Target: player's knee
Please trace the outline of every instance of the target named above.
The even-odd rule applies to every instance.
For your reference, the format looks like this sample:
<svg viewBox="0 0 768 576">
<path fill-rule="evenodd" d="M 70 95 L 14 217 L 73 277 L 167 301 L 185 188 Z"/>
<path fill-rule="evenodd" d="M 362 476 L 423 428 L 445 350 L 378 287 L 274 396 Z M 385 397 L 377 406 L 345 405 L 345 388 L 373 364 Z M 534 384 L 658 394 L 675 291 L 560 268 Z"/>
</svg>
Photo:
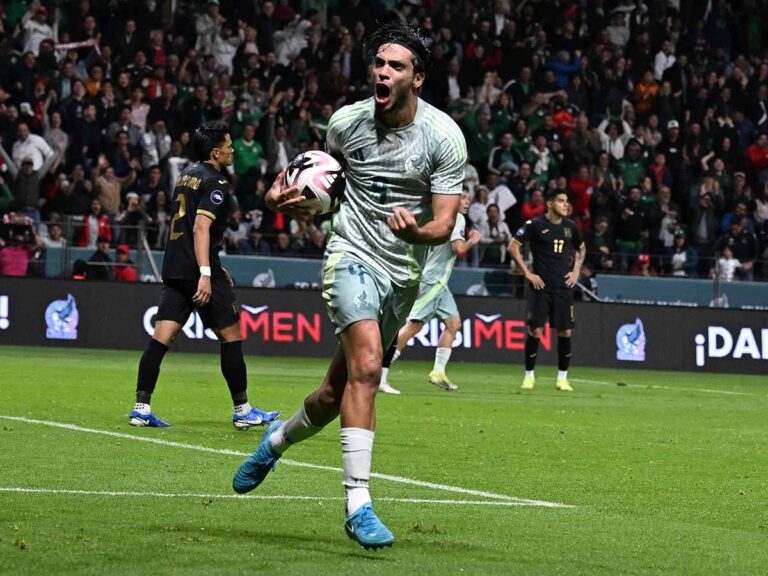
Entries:
<svg viewBox="0 0 768 576">
<path fill-rule="evenodd" d="M 571 328 L 566 330 L 558 330 L 557 333 L 558 337 L 563 337 L 568 338 L 572 336 L 572 332 Z"/>
<path fill-rule="evenodd" d="M 530 336 L 534 338 L 540 339 L 543 335 L 543 328 L 531 328 L 529 327 L 528 331 Z"/>
<path fill-rule="evenodd" d="M 445 320 L 445 327 L 448 332 L 453 335 L 457 333 L 461 326 L 461 322 L 459 317 L 452 317 Z"/>
<path fill-rule="evenodd" d="M 377 387 L 380 379 L 381 371 L 381 359 L 377 356 L 373 354 L 369 354 L 355 362 L 350 371 L 349 378 L 349 383 L 354 385 L 357 384 L 367 386 L 372 386 Z"/>
</svg>

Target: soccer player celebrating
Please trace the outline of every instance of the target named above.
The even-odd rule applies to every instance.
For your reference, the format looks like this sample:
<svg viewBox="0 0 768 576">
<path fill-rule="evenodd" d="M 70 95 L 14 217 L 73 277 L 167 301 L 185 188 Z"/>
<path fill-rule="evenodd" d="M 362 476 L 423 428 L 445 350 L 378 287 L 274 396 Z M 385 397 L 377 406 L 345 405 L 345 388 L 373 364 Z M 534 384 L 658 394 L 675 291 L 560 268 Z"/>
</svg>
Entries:
<svg viewBox="0 0 768 576">
<path fill-rule="evenodd" d="M 525 375 L 522 388 L 528 390 L 533 389 L 535 382 L 534 370 L 541 336 L 548 318 L 558 335 L 558 373 L 555 388 L 564 391 L 573 391 L 567 376 L 571 355 L 571 339 L 574 323 L 573 288 L 577 282 L 586 251 L 585 245 L 575 223 L 567 218 L 569 203 L 567 194 L 561 190 L 553 190 L 546 200 L 547 210 L 545 214 L 527 221 L 518 230 L 508 246 L 509 253 L 530 284 L 527 308 L 528 333 L 525 344 Z M 528 268 L 521 254 L 520 248 L 525 242 L 529 243 L 533 261 L 533 272 Z M 574 250 L 573 266 L 571 266 L 571 255 Z"/>
<path fill-rule="evenodd" d="M 428 246 L 446 242 L 451 234 L 459 206 L 467 147 L 459 127 L 447 115 L 417 97 L 425 78 L 428 49 L 423 38 L 399 20 L 378 27 L 369 42 L 373 59 L 374 97 L 343 107 L 330 118 L 325 146 L 346 168 L 346 193 L 333 222 L 333 235 L 326 249 L 323 271 L 323 297 L 340 343 L 323 381 L 288 421 L 271 423 L 254 453 L 239 467 L 233 479 L 233 490 L 242 494 L 258 487 L 287 448 L 312 436 L 339 416 L 346 504 L 345 529 L 349 537 L 368 549 L 390 546 L 395 538 L 373 511 L 369 489 L 375 422 L 374 404 L 381 373 L 382 350 L 389 347 L 414 303 Z M 281 173 L 267 194 L 268 204 L 279 211 L 296 212 L 304 198 L 295 187 L 285 188 Z"/>
<path fill-rule="evenodd" d="M 129 415 L 129 423 L 134 426 L 166 427 L 170 425 L 159 418 L 151 411 L 150 401 L 159 375 L 160 366 L 165 354 L 193 311 L 197 310 L 205 326 L 215 332 L 221 343 L 221 370 L 229 388 L 234 405 L 233 423 L 236 428 L 245 429 L 271 422 L 278 416 L 279 412 L 264 412 L 250 405 L 247 398 L 247 372 L 243 358 L 238 306 L 231 278 L 220 262 L 218 252 L 228 220 L 230 206 L 228 182 L 221 171 L 232 163 L 232 142 L 226 123 L 219 121 L 205 123 L 197 129 L 192 138 L 194 151 L 202 161 L 185 168 L 177 179 L 173 193 L 175 211 L 170 224 L 163 266 L 163 286 L 153 336 L 143 354 L 139 365 L 135 406 Z"/>
<path fill-rule="evenodd" d="M 408 317 L 407 323 L 401 328 L 395 341 L 384 356 L 379 391 L 391 394 L 401 393 L 389 384 L 387 378 L 390 365 L 398 358 L 410 339 L 420 331 L 425 323 L 437 316 L 444 324 L 444 329 L 439 338 L 433 369 L 427 378 L 429 382 L 445 390 L 454 390 L 459 388 L 449 380 L 446 374 L 446 366 L 450 358 L 454 338 L 461 325 L 461 319 L 453 295 L 448 287 L 448 283 L 457 255 L 465 253 L 479 242 L 481 236 L 477 230 L 472 230 L 467 241 L 465 216 L 470 205 L 468 189 L 462 191 L 460 210 L 449 242 L 432 248 L 424 269 L 417 299 Z"/>
</svg>

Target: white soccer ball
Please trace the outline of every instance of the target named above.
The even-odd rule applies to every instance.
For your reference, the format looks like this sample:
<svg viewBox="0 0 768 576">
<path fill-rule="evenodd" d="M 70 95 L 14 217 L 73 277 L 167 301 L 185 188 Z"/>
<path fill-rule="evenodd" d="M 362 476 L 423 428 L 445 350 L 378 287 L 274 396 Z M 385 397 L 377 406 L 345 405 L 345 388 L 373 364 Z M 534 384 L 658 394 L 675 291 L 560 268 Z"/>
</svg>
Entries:
<svg viewBox="0 0 768 576">
<path fill-rule="evenodd" d="M 315 214 L 322 214 L 330 212 L 336 209 L 343 196 L 346 183 L 344 171 L 339 162 L 328 153 L 316 150 L 312 150 L 300 154 L 289 163 L 285 175 L 285 186 L 298 186 L 300 194 L 307 198 L 300 205 L 309 207 Z"/>
</svg>

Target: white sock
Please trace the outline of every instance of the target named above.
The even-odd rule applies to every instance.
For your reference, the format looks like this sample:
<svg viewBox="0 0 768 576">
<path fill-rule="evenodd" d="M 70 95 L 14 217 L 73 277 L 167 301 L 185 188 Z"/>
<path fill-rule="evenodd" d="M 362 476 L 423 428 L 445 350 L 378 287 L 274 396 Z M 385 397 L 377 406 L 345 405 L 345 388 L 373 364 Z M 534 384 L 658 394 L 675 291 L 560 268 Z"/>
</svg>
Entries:
<svg viewBox="0 0 768 576">
<path fill-rule="evenodd" d="M 359 428 L 348 427 L 340 429 L 343 463 L 344 485 L 346 490 L 347 506 L 347 514 L 351 514 L 367 503 L 371 502 L 368 486 L 371 468 L 372 450 L 374 438 L 374 432 L 370 430 Z"/>
<path fill-rule="evenodd" d="M 381 377 L 380 384 L 383 384 L 387 382 L 387 378 L 389 369 L 390 368 L 382 367 L 382 372 Z"/>
<path fill-rule="evenodd" d="M 557 378 L 559 380 L 563 380 L 567 379 L 567 370 L 565 371 L 558 371 Z"/>
<path fill-rule="evenodd" d="M 234 406 L 234 410 L 235 414 L 242 416 L 246 415 L 251 412 L 252 406 L 247 402 L 243 404 L 239 404 Z"/>
<path fill-rule="evenodd" d="M 393 363 L 400 357 L 401 353 L 401 351 L 397 349 L 396 349 L 394 353 L 392 358 L 391 363 Z"/>
<path fill-rule="evenodd" d="M 534 377 L 534 370 L 526 370 L 525 373 L 525 377 Z"/>
<path fill-rule="evenodd" d="M 139 412 L 139 413 L 143 415 L 147 415 L 151 413 L 151 409 L 150 404 L 140 403 L 135 403 L 134 408 L 134 410 Z"/>
<path fill-rule="evenodd" d="M 451 355 L 452 349 L 449 347 L 438 347 L 436 350 L 433 371 L 440 373 L 445 373 L 446 366 L 448 362 Z"/>
<path fill-rule="evenodd" d="M 307 415 L 305 409 L 303 402 L 300 409 L 287 421 L 270 435 L 270 442 L 273 449 L 276 453 L 281 454 L 293 444 L 303 441 L 319 432 L 322 428 L 312 424 Z"/>
</svg>

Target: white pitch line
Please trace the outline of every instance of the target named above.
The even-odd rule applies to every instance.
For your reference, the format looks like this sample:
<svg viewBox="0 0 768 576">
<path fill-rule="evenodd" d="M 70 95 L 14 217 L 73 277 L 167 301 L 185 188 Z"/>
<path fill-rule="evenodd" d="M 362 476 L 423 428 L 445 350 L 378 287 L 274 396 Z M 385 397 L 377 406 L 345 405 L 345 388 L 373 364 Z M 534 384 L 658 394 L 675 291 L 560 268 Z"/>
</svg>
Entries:
<svg viewBox="0 0 768 576">
<path fill-rule="evenodd" d="M 697 392 L 726 395 L 747 396 L 761 396 L 758 394 L 734 391 L 719 390 L 684 387 L 673 387 L 651 384 L 647 385 L 637 384 L 626 384 L 623 386 L 630 387 L 648 389 L 657 389 L 674 391 Z M 576 379 L 572 378 L 571 381 L 576 382 L 594 384 L 607 385 L 616 387 L 616 384 L 606 381 L 583 379 Z"/>
<path fill-rule="evenodd" d="M 220 449 L 168 440 L 84 427 L 67 423 L 34 419 L 24 417 L 0 415 L 0 420 L 8 420 L 30 424 L 35 424 L 81 432 L 90 433 L 166 446 L 193 450 L 216 454 L 246 457 L 251 453 L 227 449 Z M 371 472 L 371 477 L 409 485 L 503 501 L 514 502 L 524 505 L 561 508 L 574 507 L 566 504 L 541 500 L 520 498 L 501 494 L 424 481 L 403 477 Z M 342 468 L 300 462 L 282 458 L 280 462 L 287 465 L 334 472 L 339 473 L 343 472 Z"/>
<path fill-rule="evenodd" d="M 114 491 L 103 491 L 68 489 L 27 488 L 22 487 L 0 487 L 0 493 L 10 493 L 56 495 L 89 496 L 112 497 L 199 498 L 212 500 L 221 499 L 269 500 L 284 501 L 343 501 L 344 497 L 301 496 L 291 495 L 251 495 L 229 494 L 177 493 Z M 496 500 L 463 500 L 441 499 L 409 498 L 377 497 L 376 501 L 419 504 L 444 505 L 514 507 L 537 506 L 525 502 Z M 549 507 L 573 508 L 572 506 L 556 504 Z"/>
</svg>

